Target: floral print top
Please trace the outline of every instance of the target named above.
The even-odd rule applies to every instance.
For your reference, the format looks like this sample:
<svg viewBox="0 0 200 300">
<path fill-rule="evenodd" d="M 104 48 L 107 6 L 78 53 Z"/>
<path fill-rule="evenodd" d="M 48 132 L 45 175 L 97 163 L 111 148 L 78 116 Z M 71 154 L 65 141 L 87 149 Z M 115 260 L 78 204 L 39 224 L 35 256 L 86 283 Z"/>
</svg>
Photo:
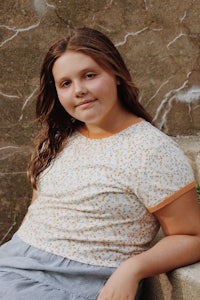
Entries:
<svg viewBox="0 0 200 300">
<path fill-rule="evenodd" d="M 128 124 L 123 128 L 104 134 L 89 134 L 83 129 L 75 133 L 68 141 L 63 151 L 53 160 L 51 164 L 40 176 L 37 200 L 31 204 L 24 221 L 18 231 L 18 236 L 26 242 L 35 247 L 79 262 L 101 266 L 116 267 L 124 260 L 130 257 L 148 249 L 150 243 L 158 231 L 160 225 L 152 213 L 172 202 L 195 186 L 193 172 L 187 159 L 174 141 L 149 123 L 139 117 L 134 124 Z"/>
</svg>

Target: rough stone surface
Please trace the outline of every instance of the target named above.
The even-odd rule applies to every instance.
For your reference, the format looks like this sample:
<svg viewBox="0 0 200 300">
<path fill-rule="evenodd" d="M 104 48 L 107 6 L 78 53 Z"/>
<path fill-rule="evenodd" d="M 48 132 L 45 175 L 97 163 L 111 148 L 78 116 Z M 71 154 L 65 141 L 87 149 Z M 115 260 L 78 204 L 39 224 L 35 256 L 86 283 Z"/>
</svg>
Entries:
<svg viewBox="0 0 200 300">
<path fill-rule="evenodd" d="M 200 299 L 199 294 L 200 296 L 200 280 L 199 282 L 200 274 L 200 262 L 192 265 L 180 268 L 173 271 L 168 274 L 162 274 L 149 278 L 145 281 L 144 290 L 142 300 L 196 300 Z"/>
<path fill-rule="evenodd" d="M 200 118 L 200 53 L 199 48 L 200 44 L 199 23 L 200 2 L 196 0 L 177 1 L 173 0 L 133 0 L 90 0 L 86 1 L 80 0 L 1 0 L 0 5 L 1 12 L 0 21 L 1 38 L 0 45 L 0 65 L 1 69 L 0 92 L 1 113 L 0 118 L 0 159 L 1 163 L 0 170 L 1 189 L 0 196 L 0 242 L 2 243 L 9 239 L 17 229 L 23 218 L 31 198 L 31 187 L 26 178 L 26 167 L 30 157 L 33 138 L 37 130 L 36 126 L 33 122 L 35 101 L 38 90 L 40 66 L 45 52 L 53 42 L 67 34 L 70 28 L 86 25 L 101 30 L 111 38 L 125 59 L 136 83 L 140 90 L 140 101 L 154 117 L 155 122 L 159 128 L 176 139 L 191 161 L 197 181 L 199 182 L 200 156 L 199 150 Z"/>
<path fill-rule="evenodd" d="M 188 266 L 182 267 L 172 271 L 167 274 L 163 274 L 157 275 L 153 277 L 145 279 L 143 293 L 141 300 L 196 300 L 200 299 L 199 294 L 200 296 L 200 262 L 196 263 Z M 163 238 L 164 234 L 163 234 L 162 230 L 160 230 L 152 243 L 152 247 L 156 243 Z"/>
<path fill-rule="evenodd" d="M 173 287 L 172 292 L 172 300 L 180 299 L 187 300 L 195 300 L 200 299 L 200 263 L 197 263 L 192 265 L 177 269 L 170 274 L 169 275 L 169 279 Z"/>
</svg>

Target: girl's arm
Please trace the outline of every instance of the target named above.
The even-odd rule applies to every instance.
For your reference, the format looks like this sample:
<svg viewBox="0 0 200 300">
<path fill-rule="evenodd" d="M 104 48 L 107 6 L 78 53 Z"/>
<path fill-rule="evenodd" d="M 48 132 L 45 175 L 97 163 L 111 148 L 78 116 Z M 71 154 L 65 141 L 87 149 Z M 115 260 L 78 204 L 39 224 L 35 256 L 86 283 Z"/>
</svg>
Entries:
<svg viewBox="0 0 200 300">
<path fill-rule="evenodd" d="M 159 221 L 166 236 L 150 249 L 123 262 L 117 269 L 109 279 L 102 290 L 97 300 L 126 300 L 130 299 L 133 300 L 137 291 L 138 283 L 143 279 L 158 274 L 166 272 L 185 265 L 191 264 L 200 260 L 200 208 L 198 204 L 196 190 L 192 188 L 192 190 L 181 196 L 177 200 L 155 212 L 155 215 Z"/>
</svg>

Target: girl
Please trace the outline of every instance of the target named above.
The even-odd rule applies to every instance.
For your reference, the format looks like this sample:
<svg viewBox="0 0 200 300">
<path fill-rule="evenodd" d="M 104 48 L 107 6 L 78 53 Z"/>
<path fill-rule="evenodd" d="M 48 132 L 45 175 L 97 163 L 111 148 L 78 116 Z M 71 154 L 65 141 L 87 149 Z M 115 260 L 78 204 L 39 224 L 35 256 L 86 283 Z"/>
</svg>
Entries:
<svg viewBox="0 0 200 300">
<path fill-rule="evenodd" d="M 73 31 L 69 36 L 55 43 L 49 50 L 44 60 L 41 72 L 41 85 L 36 107 L 37 117 L 42 126 L 42 130 L 37 138 L 34 152 L 29 166 L 28 173 L 33 186 L 33 199 L 23 223 L 11 241 L 2 246 L 0 252 L 0 298 L 6 300 L 55 299 L 122 300 L 139 298 L 138 284 L 145 278 L 200 260 L 200 216 L 193 174 L 186 158 L 171 139 L 151 125 L 151 118 L 138 101 L 138 92 L 118 51 L 107 37 L 98 31 L 84 27 Z M 150 243 L 157 234 L 160 224 L 166 236 L 150 249 Z"/>
</svg>

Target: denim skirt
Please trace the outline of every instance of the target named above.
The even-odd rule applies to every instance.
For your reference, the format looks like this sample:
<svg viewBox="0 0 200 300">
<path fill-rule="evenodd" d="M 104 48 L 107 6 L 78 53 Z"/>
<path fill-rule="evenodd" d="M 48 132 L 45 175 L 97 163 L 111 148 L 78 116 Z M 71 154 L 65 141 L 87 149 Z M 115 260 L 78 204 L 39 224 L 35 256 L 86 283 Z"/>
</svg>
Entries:
<svg viewBox="0 0 200 300">
<path fill-rule="evenodd" d="M 15 234 L 11 240 L 0 247 L 0 299 L 3 300 L 83 300 L 96 300 L 105 283 L 115 270 L 115 268 L 101 267 L 77 262 L 35 248 L 25 243 Z M 136 299 L 139 299 L 139 291 Z"/>
</svg>

